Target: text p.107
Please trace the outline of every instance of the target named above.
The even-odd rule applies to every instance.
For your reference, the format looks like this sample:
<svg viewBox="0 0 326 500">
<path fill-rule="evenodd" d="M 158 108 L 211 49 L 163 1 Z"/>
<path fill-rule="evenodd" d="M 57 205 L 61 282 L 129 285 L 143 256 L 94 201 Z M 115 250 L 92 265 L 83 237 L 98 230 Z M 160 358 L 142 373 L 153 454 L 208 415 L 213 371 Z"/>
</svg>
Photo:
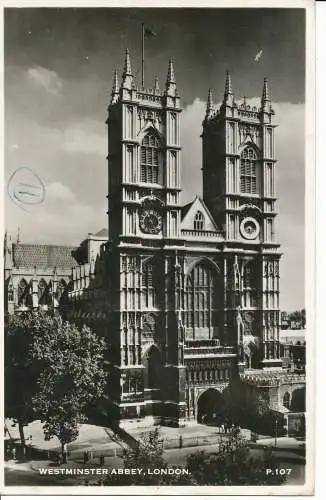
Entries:
<svg viewBox="0 0 326 500">
<path fill-rule="evenodd" d="M 279 475 L 290 475 L 292 471 L 292 468 L 277 468 L 273 469 L 267 468 L 266 471 L 266 475 L 278 476 Z"/>
</svg>

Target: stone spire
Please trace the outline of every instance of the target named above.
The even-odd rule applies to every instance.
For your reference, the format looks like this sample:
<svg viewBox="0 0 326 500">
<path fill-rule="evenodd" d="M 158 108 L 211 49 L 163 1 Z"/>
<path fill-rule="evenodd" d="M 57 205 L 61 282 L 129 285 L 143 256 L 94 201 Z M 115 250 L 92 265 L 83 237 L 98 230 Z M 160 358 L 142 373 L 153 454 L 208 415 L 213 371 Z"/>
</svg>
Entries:
<svg viewBox="0 0 326 500">
<path fill-rule="evenodd" d="M 172 97 L 176 96 L 176 84 L 174 72 L 174 68 L 172 58 L 170 58 L 169 62 L 167 78 L 166 83 L 166 92 L 168 96 L 172 96 Z"/>
<path fill-rule="evenodd" d="M 8 239 L 8 235 L 6 230 L 5 234 L 4 239 L 4 270 L 6 271 L 11 269 L 13 264 L 12 259 L 12 244 L 10 236 Z"/>
<path fill-rule="evenodd" d="M 229 70 L 228 69 L 226 73 L 225 90 L 225 96 L 229 95 L 233 95 L 232 88 L 231 78 Z"/>
<path fill-rule="evenodd" d="M 155 76 L 154 85 L 154 90 L 155 92 L 159 92 L 160 91 L 159 86 L 158 78 L 156 77 Z"/>
<path fill-rule="evenodd" d="M 223 99 L 224 104 L 231 106 L 233 105 L 233 96 L 231 78 L 230 73 L 227 69 L 226 76 L 225 84 L 224 101 Z"/>
<path fill-rule="evenodd" d="M 212 115 L 214 110 L 213 101 L 213 97 L 212 90 L 213 89 L 209 88 L 208 93 L 206 109 L 206 112 L 205 119 L 209 119 Z"/>
<path fill-rule="evenodd" d="M 113 104 L 117 102 L 119 94 L 119 90 L 118 75 L 117 70 L 115 70 L 113 80 L 112 91 L 111 96 L 111 104 Z"/>
<path fill-rule="evenodd" d="M 267 78 L 264 78 L 263 89 L 262 99 L 262 103 L 267 101 L 270 102 L 270 95 L 268 86 L 268 82 Z"/>
<path fill-rule="evenodd" d="M 122 88 L 131 89 L 132 87 L 133 81 L 133 77 L 131 67 L 130 56 L 129 51 L 130 50 L 126 49 L 125 56 L 124 68 L 122 78 Z"/>
<path fill-rule="evenodd" d="M 271 108 L 271 101 L 267 78 L 264 78 L 263 89 L 261 101 L 261 110 L 264 112 L 270 112 Z"/>
<path fill-rule="evenodd" d="M 176 83 L 175 79 L 174 70 L 173 61 L 171 57 L 169 60 L 168 74 L 167 77 L 167 84 L 174 84 Z"/>
<path fill-rule="evenodd" d="M 123 76 L 130 75 L 128 76 L 132 76 L 131 68 L 131 64 L 130 59 L 129 49 L 127 48 L 125 52 L 125 56 L 124 69 Z"/>
</svg>

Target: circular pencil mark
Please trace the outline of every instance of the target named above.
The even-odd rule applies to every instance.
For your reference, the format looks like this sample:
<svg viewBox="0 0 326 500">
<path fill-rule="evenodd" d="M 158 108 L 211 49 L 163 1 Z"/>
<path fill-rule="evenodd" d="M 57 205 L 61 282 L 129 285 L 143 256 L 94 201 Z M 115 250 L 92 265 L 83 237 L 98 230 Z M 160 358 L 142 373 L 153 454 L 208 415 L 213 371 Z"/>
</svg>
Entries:
<svg viewBox="0 0 326 500">
<path fill-rule="evenodd" d="M 14 172 L 9 179 L 7 187 L 9 196 L 13 202 L 19 205 L 36 205 L 42 203 L 45 198 L 45 187 L 39 176 L 28 167 L 21 167 Z"/>
</svg>

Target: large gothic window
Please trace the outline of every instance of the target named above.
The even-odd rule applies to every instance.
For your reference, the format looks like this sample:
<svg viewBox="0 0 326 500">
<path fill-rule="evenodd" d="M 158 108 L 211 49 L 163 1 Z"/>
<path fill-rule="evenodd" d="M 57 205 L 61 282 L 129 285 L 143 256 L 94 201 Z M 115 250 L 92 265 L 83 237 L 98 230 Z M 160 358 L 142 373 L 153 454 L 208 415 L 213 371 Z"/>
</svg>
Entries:
<svg viewBox="0 0 326 500">
<path fill-rule="evenodd" d="M 201 211 L 197 211 L 197 212 L 194 219 L 194 229 L 197 230 L 203 230 L 204 228 L 204 222 L 205 222 L 203 213 Z"/>
<path fill-rule="evenodd" d="M 214 288 L 215 282 L 212 269 L 204 263 L 196 265 L 186 280 L 185 299 L 185 328 L 204 328 L 209 329 L 214 326 L 214 318 L 215 300 L 216 294 Z"/>
<path fill-rule="evenodd" d="M 251 147 L 246 147 L 241 154 L 240 163 L 240 187 L 242 193 L 251 194 L 257 194 L 257 155 L 255 150 Z"/>
<path fill-rule="evenodd" d="M 157 136 L 152 133 L 148 133 L 144 138 L 142 142 L 141 149 L 141 182 L 148 183 L 158 183 L 159 181 L 160 145 Z"/>
</svg>

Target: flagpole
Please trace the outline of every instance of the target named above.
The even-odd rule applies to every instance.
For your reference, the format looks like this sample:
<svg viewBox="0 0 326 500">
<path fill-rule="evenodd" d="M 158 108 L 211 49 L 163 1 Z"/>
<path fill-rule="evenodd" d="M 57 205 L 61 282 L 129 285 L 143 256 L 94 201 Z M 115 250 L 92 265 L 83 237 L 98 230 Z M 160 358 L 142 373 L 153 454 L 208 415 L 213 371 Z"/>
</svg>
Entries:
<svg viewBox="0 0 326 500">
<path fill-rule="evenodd" d="M 144 88 L 144 23 L 142 23 L 142 88 Z"/>
</svg>

